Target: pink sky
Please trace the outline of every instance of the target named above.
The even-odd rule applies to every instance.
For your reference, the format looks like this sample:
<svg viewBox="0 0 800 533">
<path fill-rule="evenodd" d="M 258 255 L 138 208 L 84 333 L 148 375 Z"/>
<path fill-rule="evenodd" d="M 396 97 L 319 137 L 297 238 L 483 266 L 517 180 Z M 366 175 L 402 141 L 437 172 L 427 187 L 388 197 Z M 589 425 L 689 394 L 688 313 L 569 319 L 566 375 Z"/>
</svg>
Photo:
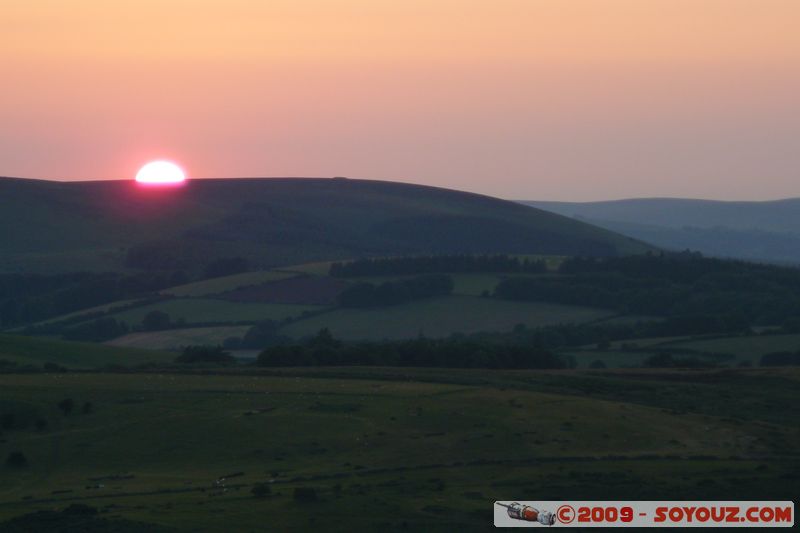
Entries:
<svg viewBox="0 0 800 533">
<path fill-rule="evenodd" d="M 586 200 L 642 196 L 678 196 L 732 199 L 765 199 L 800 195 L 800 2 L 791 0 L 249 0 L 4 0 L 1 4 L 0 175 L 56 179 L 131 178 L 148 159 L 168 158 L 181 162 L 192 177 L 279 176 L 343 176 L 397 180 L 469 190 L 506 198 Z"/>
</svg>

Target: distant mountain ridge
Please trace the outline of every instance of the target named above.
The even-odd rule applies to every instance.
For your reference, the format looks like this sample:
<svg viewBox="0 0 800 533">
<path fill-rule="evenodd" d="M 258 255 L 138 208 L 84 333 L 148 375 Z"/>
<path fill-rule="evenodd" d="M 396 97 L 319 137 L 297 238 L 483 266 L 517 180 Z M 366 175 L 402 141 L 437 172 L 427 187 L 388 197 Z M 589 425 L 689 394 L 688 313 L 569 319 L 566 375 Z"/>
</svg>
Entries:
<svg viewBox="0 0 800 533">
<path fill-rule="evenodd" d="M 515 253 L 602 256 L 643 252 L 651 247 L 635 240 L 578 221 L 511 202 L 467 192 L 393 182 L 336 178 L 240 178 L 192 180 L 182 187 L 142 187 L 131 181 L 59 182 L 0 177 L 0 271 L 31 271 L 118 270 L 125 267 L 190 270 L 217 257 L 245 256 L 254 265 L 267 267 L 370 255 L 393 255 L 415 253 Z"/>
<path fill-rule="evenodd" d="M 721 201 L 671 198 L 645 198 L 611 201 L 578 203 L 568 202 L 522 201 L 523 204 L 591 223 L 668 249 L 693 249 L 712 256 L 738 258 L 757 261 L 800 264 L 800 198 L 766 201 Z"/>
</svg>

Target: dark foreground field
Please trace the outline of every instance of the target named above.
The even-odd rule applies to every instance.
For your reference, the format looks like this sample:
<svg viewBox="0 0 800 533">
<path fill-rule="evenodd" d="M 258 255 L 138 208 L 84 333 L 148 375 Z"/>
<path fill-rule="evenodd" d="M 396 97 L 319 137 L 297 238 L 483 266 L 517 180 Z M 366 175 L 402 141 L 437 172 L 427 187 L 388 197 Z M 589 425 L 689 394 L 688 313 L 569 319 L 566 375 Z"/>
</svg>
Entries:
<svg viewBox="0 0 800 533">
<path fill-rule="evenodd" d="M 488 530 L 491 526 L 493 501 L 520 499 L 793 499 L 800 476 L 800 410 L 795 400 L 800 374 L 796 369 L 569 371 L 497 371 L 371 368 L 321 369 L 242 374 L 100 373 L 0 374 L 0 411 L 16 415 L 4 423 L 0 444 L 3 462 L 15 450 L 23 453 L 27 466 L 1 465 L 0 531 L 52 530 L 51 515 L 30 513 L 61 510 L 78 503 L 98 509 L 97 516 L 58 515 L 61 523 L 76 523 L 77 530 L 128 531 L 150 530 L 251 531 L 298 529 L 345 530 Z M 260 498 L 251 493 L 256 486 L 268 487 Z M 72 398 L 71 411 L 61 401 Z"/>
</svg>

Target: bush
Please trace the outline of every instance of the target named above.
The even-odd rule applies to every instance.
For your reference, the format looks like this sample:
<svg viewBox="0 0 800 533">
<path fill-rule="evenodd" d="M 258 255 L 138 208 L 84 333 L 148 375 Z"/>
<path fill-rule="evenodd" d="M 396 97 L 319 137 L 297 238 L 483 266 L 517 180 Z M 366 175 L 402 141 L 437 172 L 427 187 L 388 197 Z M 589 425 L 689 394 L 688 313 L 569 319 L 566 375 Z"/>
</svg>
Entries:
<svg viewBox="0 0 800 533">
<path fill-rule="evenodd" d="M 247 259 L 240 257 L 229 257 L 227 258 L 221 258 L 213 261 L 206 266 L 204 272 L 206 278 L 212 278 L 226 276 L 248 271 L 248 263 Z"/>
<path fill-rule="evenodd" d="M 647 358 L 644 362 L 644 366 L 651 368 L 711 368 L 717 366 L 714 363 L 700 360 L 696 357 L 680 358 L 674 358 L 670 353 L 659 353 Z"/>
<path fill-rule="evenodd" d="M 74 407 L 74 401 L 70 398 L 66 398 L 57 404 L 60 409 L 64 415 L 69 415 L 73 411 Z"/>
<path fill-rule="evenodd" d="M 226 349 L 231 350 L 241 349 L 242 345 L 242 339 L 238 337 L 228 337 L 224 339 L 222 346 Z"/>
<path fill-rule="evenodd" d="M 0 417 L 0 428 L 7 430 L 15 429 L 16 424 L 16 417 L 14 413 L 3 413 Z"/>
<path fill-rule="evenodd" d="M 382 366 L 458 368 L 565 368 L 565 360 L 549 350 L 529 344 L 497 343 L 485 340 L 456 337 L 448 339 L 429 339 L 420 337 L 416 339 L 375 342 L 341 342 L 333 338 L 328 330 L 321 330 L 317 335 L 304 343 L 276 346 L 266 349 L 258 356 L 257 365 L 266 367 L 301 366 Z"/>
<path fill-rule="evenodd" d="M 235 362 L 235 358 L 233 357 L 220 346 L 187 346 L 183 351 L 183 353 L 174 360 L 178 363 L 203 363 L 226 364 L 230 364 Z"/>
<path fill-rule="evenodd" d="M 265 497 L 271 493 L 271 487 L 266 483 L 256 483 L 251 490 L 251 494 L 257 498 L 261 498 Z"/>
<path fill-rule="evenodd" d="M 305 503 L 308 502 L 313 502 L 317 500 L 317 496 L 316 489 L 309 487 L 298 487 L 294 489 L 293 495 L 293 499 L 296 501 Z"/>
<path fill-rule="evenodd" d="M 28 466 L 28 461 L 26 457 L 22 452 L 18 451 L 11 451 L 6 460 L 6 466 L 14 468 L 20 468 Z"/>
<path fill-rule="evenodd" d="M 760 360 L 760 366 L 800 366 L 800 352 L 775 352 L 763 355 Z"/>
<path fill-rule="evenodd" d="M 279 333 L 280 324 L 272 320 L 265 320 L 256 324 L 247 331 L 241 341 L 240 347 L 246 349 L 250 348 L 263 349 L 266 347 L 282 344 L 290 340 L 289 338 Z"/>
<path fill-rule="evenodd" d="M 593 361 L 592 362 L 589 366 L 589 368 L 594 369 L 603 369 L 608 368 L 603 360 L 598 359 Z"/>
<path fill-rule="evenodd" d="M 671 368 L 676 366 L 675 362 L 671 354 L 667 353 L 659 353 L 651 356 L 644 360 L 644 367 L 657 368 Z"/>
<path fill-rule="evenodd" d="M 99 342 L 112 339 L 128 333 L 129 329 L 126 323 L 115 319 L 111 317 L 99 318 L 93 321 L 67 328 L 63 330 L 63 338 L 67 340 L 80 341 Z"/>
<path fill-rule="evenodd" d="M 154 310 L 149 312 L 143 317 L 142 324 L 142 328 L 146 331 L 156 331 L 168 329 L 173 325 L 169 314 L 161 311 Z"/>
<path fill-rule="evenodd" d="M 65 367 L 60 365 L 52 362 L 45 362 L 43 365 L 43 371 L 51 373 L 64 373 L 69 370 Z"/>
<path fill-rule="evenodd" d="M 66 515 L 79 516 L 93 516 L 98 514 L 97 508 L 84 504 L 74 503 L 65 508 L 62 513 Z"/>
</svg>

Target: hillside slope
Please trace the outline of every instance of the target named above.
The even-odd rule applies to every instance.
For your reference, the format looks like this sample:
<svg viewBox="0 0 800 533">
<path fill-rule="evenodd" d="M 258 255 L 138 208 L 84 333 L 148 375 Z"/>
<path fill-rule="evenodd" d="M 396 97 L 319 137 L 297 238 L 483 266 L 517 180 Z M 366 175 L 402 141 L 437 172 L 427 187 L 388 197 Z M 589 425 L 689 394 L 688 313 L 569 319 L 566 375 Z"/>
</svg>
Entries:
<svg viewBox="0 0 800 533">
<path fill-rule="evenodd" d="M 648 248 L 642 243 L 584 223 L 514 203 L 475 194 L 416 185 L 366 180 L 299 178 L 272 178 L 195 180 L 176 188 L 144 188 L 130 181 L 56 182 L 1 178 L 0 183 L 0 271 L 42 271 L 121 268 L 128 261 L 129 266 L 188 270 L 218 257 L 241 255 L 257 266 L 274 266 L 318 260 L 380 254 L 478 252 L 520 253 L 600 256 L 641 252 Z"/>
<path fill-rule="evenodd" d="M 579 203 L 526 201 L 521 203 L 571 217 L 669 249 L 691 249 L 700 251 L 707 255 L 784 263 L 800 263 L 800 198 L 759 202 L 733 202 L 668 198 L 644 198 L 613 201 Z"/>
</svg>

